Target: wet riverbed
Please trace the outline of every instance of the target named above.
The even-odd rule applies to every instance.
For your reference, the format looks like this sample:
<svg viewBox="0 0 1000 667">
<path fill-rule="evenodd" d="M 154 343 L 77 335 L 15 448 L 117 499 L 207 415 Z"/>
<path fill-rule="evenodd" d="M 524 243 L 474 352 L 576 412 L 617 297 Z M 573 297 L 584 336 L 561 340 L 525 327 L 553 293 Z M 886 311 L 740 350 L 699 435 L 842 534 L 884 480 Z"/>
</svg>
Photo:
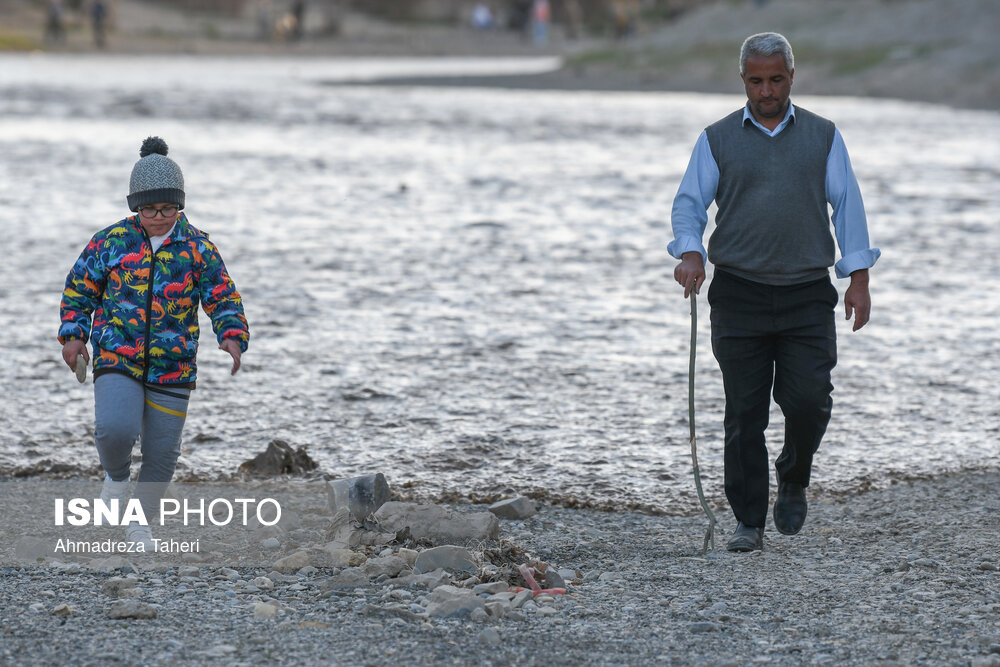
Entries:
<svg viewBox="0 0 1000 667">
<path fill-rule="evenodd" d="M 123 216 L 130 169 L 145 135 L 161 134 L 185 173 L 189 218 L 216 241 L 244 297 L 253 336 L 243 373 L 229 378 L 226 356 L 204 334 L 198 385 L 187 422 L 180 475 L 208 479 L 231 472 L 275 438 L 306 446 L 324 471 L 340 476 L 376 471 L 426 497 L 536 491 L 553 500 L 685 512 L 695 510 L 687 434 L 688 307 L 671 278 L 674 262 L 667 254 L 670 203 L 700 129 L 743 103 L 738 96 L 324 85 L 331 80 L 368 77 L 374 64 L 318 61 L 7 56 L 0 58 L 0 213 L 5 262 L 0 263 L 0 326 L 6 345 L 0 360 L 0 475 L 53 464 L 86 473 L 98 463 L 92 442 L 92 385 L 80 386 L 58 356 L 58 302 L 66 273 L 91 234 Z M 873 322 L 858 334 L 842 318 L 833 421 L 816 462 L 815 485 L 844 492 L 902 477 L 1000 465 L 1000 229 L 1000 115 L 897 102 L 838 98 L 792 99 L 835 120 L 845 136 L 869 211 L 871 236 L 884 255 L 872 274 Z M 709 347 L 707 301 L 701 296 L 698 380 L 699 456 L 709 495 L 722 500 L 721 380 Z M 782 441 L 780 412 L 773 412 L 769 442 Z M 378 73 L 394 73 L 393 63 L 380 61 Z"/>
</svg>

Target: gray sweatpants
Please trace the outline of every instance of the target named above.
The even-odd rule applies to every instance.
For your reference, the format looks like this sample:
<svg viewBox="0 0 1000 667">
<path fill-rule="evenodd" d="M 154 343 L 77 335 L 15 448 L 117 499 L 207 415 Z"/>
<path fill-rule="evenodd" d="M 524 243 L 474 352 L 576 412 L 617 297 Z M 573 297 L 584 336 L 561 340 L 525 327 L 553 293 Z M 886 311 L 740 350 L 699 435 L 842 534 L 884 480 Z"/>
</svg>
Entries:
<svg viewBox="0 0 1000 667">
<path fill-rule="evenodd" d="M 101 464 L 110 479 L 116 481 L 128 480 L 130 476 L 133 446 L 140 435 L 142 460 L 135 495 L 139 499 L 146 517 L 150 524 L 159 513 L 159 502 L 172 478 L 180 451 L 181 439 L 190 393 L 189 389 L 153 387 L 119 373 L 107 373 L 95 379 L 95 440 Z"/>
</svg>

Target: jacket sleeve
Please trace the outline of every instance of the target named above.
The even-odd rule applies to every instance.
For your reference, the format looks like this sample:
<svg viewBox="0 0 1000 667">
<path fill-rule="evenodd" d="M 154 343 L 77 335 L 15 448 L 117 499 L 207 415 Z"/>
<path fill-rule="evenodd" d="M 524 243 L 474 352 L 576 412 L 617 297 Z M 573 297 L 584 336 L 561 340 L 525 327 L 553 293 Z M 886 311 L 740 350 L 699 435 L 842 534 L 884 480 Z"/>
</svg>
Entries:
<svg viewBox="0 0 1000 667">
<path fill-rule="evenodd" d="M 238 341 L 242 352 L 247 350 L 249 339 L 249 331 L 243 308 L 241 296 L 232 280 L 216 247 L 208 240 L 200 240 L 199 249 L 202 260 L 199 275 L 199 293 L 203 308 L 211 320 L 213 329 L 220 344 L 228 337 Z"/>
<path fill-rule="evenodd" d="M 86 342 L 89 338 L 91 330 L 91 315 L 99 307 L 105 285 L 106 275 L 100 259 L 101 240 L 95 236 L 81 254 L 68 274 L 60 305 L 60 316 L 61 324 L 58 335 L 59 343 L 65 343 L 76 338 Z"/>
</svg>

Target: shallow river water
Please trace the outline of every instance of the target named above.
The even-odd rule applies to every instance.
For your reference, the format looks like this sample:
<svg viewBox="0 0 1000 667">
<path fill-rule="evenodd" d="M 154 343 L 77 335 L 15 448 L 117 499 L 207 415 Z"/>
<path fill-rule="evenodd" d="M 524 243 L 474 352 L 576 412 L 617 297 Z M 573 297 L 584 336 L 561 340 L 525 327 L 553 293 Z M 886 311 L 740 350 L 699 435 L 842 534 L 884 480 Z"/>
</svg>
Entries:
<svg viewBox="0 0 1000 667">
<path fill-rule="evenodd" d="M 204 322 L 198 382 L 187 423 L 179 477 L 209 479 L 230 473 L 276 438 L 307 449 L 323 470 L 337 476 L 383 471 L 392 485 L 424 497 L 530 492 L 554 501 L 677 512 L 696 511 L 688 446 L 687 401 L 689 310 L 671 276 L 669 210 L 698 131 L 743 103 L 739 95 L 639 94 L 336 85 L 329 82 L 381 74 L 446 73 L 463 63 L 431 62 L 1 56 L 0 61 L 0 330 L 5 338 L 0 364 L 0 476 L 53 468 L 88 473 L 98 464 L 92 440 L 93 385 L 80 386 L 61 362 L 56 336 L 60 293 L 70 266 L 92 233 L 124 216 L 129 173 L 145 136 L 162 135 L 185 173 L 189 219 L 212 235 L 243 295 L 253 337 L 243 371 L 233 379 Z M 833 491 L 851 491 L 905 477 L 1000 465 L 1000 114 L 907 103 L 841 98 L 792 98 L 796 103 L 834 119 L 844 135 L 867 203 L 872 241 L 884 254 L 872 274 L 873 322 L 855 334 L 839 310 L 840 363 L 835 372 L 834 417 L 814 466 L 814 485 Z M 709 496 L 722 502 L 722 383 L 710 350 L 707 301 L 702 293 L 697 381 L 699 459 Z M 478 70 L 549 67 L 539 62 L 479 63 Z M 781 413 L 773 411 L 769 443 L 782 442 Z"/>
</svg>

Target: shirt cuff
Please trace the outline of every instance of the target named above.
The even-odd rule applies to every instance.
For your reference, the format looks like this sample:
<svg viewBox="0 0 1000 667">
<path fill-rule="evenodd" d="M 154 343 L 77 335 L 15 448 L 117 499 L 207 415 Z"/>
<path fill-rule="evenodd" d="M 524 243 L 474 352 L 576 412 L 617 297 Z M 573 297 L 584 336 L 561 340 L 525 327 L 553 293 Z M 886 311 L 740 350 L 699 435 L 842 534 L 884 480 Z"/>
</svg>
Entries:
<svg viewBox="0 0 1000 667">
<path fill-rule="evenodd" d="M 835 268 L 836 274 L 838 278 L 848 278 L 854 271 L 872 268 L 880 257 L 881 253 L 880 249 L 876 248 L 870 248 L 864 250 L 853 252 L 836 263 Z"/>
<path fill-rule="evenodd" d="M 673 257 L 677 259 L 682 259 L 683 254 L 687 252 L 698 252 L 702 255 L 703 263 L 707 264 L 707 256 L 700 239 L 692 236 L 680 236 L 668 244 L 668 253 Z"/>
</svg>

